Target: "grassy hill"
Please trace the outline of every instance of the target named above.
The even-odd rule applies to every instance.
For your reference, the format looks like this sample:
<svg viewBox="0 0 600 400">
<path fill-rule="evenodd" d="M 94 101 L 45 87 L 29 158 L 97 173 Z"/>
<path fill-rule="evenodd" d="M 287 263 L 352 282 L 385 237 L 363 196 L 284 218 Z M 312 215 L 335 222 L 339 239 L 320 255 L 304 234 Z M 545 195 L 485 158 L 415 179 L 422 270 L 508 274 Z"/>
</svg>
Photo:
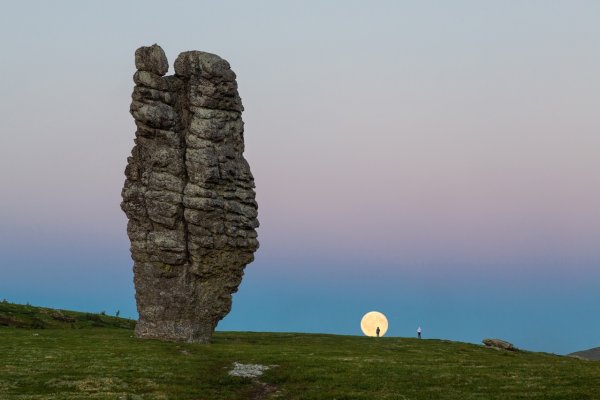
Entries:
<svg viewBox="0 0 600 400">
<path fill-rule="evenodd" d="M 38 329 L 71 329 L 94 328 L 116 328 L 133 329 L 135 326 L 135 321 L 127 319 L 109 316 L 103 314 L 78 312 L 14 304 L 4 301 L 0 303 L 0 326 L 21 328 Z"/>
<path fill-rule="evenodd" d="M 475 345 L 448 341 L 305 334 L 218 332 L 210 345 L 168 343 L 151 340 L 138 340 L 133 337 L 133 321 L 100 315 L 70 312 L 7 304 L 0 304 L 0 399 L 195 399 L 462 399 L 600 399 L 600 363 L 540 353 L 499 351 Z M 263 376 L 256 378 L 233 377 L 228 374 L 235 362 L 270 366 Z"/>
<path fill-rule="evenodd" d="M 579 357 L 583 359 L 596 361 L 600 361 L 600 347 L 596 347 L 598 348 L 594 348 L 586 350 L 575 352 L 568 355 L 572 356 Z"/>
</svg>

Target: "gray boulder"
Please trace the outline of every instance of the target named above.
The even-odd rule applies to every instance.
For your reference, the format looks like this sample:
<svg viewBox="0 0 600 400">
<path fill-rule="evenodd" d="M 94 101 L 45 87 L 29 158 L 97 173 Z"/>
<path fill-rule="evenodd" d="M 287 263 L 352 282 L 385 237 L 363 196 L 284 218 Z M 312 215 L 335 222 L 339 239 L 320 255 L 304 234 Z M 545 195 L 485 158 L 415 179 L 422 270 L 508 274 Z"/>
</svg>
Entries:
<svg viewBox="0 0 600 400">
<path fill-rule="evenodd" d="M 137 337 L 192 342 L 208 342 L 217 324 L 231 309 L 232 295 L 240 284 L 245 266 L 253 261 L 258 245 L 256 229 L 258 225 L 253 176 L 244 157 L 242 105 L 237 89 L 236 77 L 227 62 L 216 55 L 198 51 L 183 52 L 176 60 L 174 76 L 163 76 L 169 67 L 166 57 L 159 45 L 139 48 L 135 53 L 136 69 L 130 111 L 137 126 L 135 143 L 126 168 L 121 207 L 129 219 L 127 228 L 134 265 L 134 279 L 139 320 L 135 331 Z"/>
<path fill-rule="evenodd" d="M 506 341 L 498 339 L 492 339 L 488 338 L 483 340 L 482 343 L 487 347 L 504 350 L 513 351 L 517 351 L 518 349 L 512 344 Z"/>
</svg>

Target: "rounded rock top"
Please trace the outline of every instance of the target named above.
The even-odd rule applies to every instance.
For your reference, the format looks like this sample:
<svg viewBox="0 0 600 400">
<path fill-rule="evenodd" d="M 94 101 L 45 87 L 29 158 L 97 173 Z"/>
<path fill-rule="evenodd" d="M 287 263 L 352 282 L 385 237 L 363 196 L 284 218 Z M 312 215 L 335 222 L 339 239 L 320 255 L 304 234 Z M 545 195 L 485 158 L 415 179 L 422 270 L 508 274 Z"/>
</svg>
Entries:
<svg viewBox="0 0 600 400">
<path fill-rule="evenodd" d="M 231 70 L 228 62 L 217 55 L 211 53 L 200 51 L 188 51 L 180 54 L 177 58 L 174 65 L 176 75 L 186 77 L 190 77 L 194 75 L 203 77 L 209 79 L 214 78 L 218 78 L 224 81 L 234 81 L 236 77 L 235 73 Z"/>
<path fill-rule="evenodd" d="M 135 51 L 135 65 L 137 70 L 150 72 L 162 76 L 167 73 L 169 66 L 167 58 L 162 48 L 159 45 L 155 44 L 154 45 L 141 47 Z"/>
</svg>

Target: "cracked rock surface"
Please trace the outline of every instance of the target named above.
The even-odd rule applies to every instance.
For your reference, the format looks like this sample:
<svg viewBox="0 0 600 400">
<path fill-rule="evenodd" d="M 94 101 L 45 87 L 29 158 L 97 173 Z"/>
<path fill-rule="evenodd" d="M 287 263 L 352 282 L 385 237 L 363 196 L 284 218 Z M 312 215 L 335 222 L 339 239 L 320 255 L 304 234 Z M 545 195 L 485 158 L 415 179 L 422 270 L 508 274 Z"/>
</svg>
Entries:
<svg viewBox="0 0 600 400">
<path fill-rule="evenodd" d="M 130 110 L 137 126 L 135 143 L 126 168 L 121 207 L 128 219 L 127 231 L 131 242 L 131 252 L 134 263 L 134 279 L 139 320 L 135 331 L 137 337 L 192 342 L 208 342 L 217 324 L 231 309 L 232 295 L 240 284 L 245 266 L 252 261 L 258 246 L 256 229 L 258 225 L 253 176 L 244 157 L 243 122 L 241 118 L 243 107 L 237 89 L 236 77 L 228 62 L 216 55 L 199 51 L 190 51 L 179 54 L 175 62 L 175 75 L 165 76 L 169 66 L 164 51 L 157 45 L 137 49 L 135 53 L 136 72 L 133 78 L 135 83 Z"/>
</svg>

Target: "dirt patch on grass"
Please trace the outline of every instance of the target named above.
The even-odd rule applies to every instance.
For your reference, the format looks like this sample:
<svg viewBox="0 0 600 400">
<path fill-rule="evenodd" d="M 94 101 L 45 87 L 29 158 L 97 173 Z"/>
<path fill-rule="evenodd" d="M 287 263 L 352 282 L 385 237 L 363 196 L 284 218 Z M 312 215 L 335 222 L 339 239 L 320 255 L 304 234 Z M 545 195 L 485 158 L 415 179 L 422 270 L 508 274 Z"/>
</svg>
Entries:
<svg viewBox="0 0 600 400">
<path fill-rule="evenodd" d="M 261 376 L 266 371 L 273 367 L 259 364 L 243 364 L 235 362 L 234 367 L 229 373 L 229 375 L 239 377 L 252 379 L 254 383 L 254 386 L 248 394 L 248 399 L 253 400 L 263 400 L 268 398 L 278 390 L 277 386 L 259 381 L 257 378 Z"/>
<path fill-rule="evenodd" d="M 269 399 L 270 395 L 276 393 L 278 389 L 275 385 L 273 385 L 258 381 L 256 381 L 256 385 L 250 393 L 248 398 L 251 400 L 260 400 Z"/>
</svg>

